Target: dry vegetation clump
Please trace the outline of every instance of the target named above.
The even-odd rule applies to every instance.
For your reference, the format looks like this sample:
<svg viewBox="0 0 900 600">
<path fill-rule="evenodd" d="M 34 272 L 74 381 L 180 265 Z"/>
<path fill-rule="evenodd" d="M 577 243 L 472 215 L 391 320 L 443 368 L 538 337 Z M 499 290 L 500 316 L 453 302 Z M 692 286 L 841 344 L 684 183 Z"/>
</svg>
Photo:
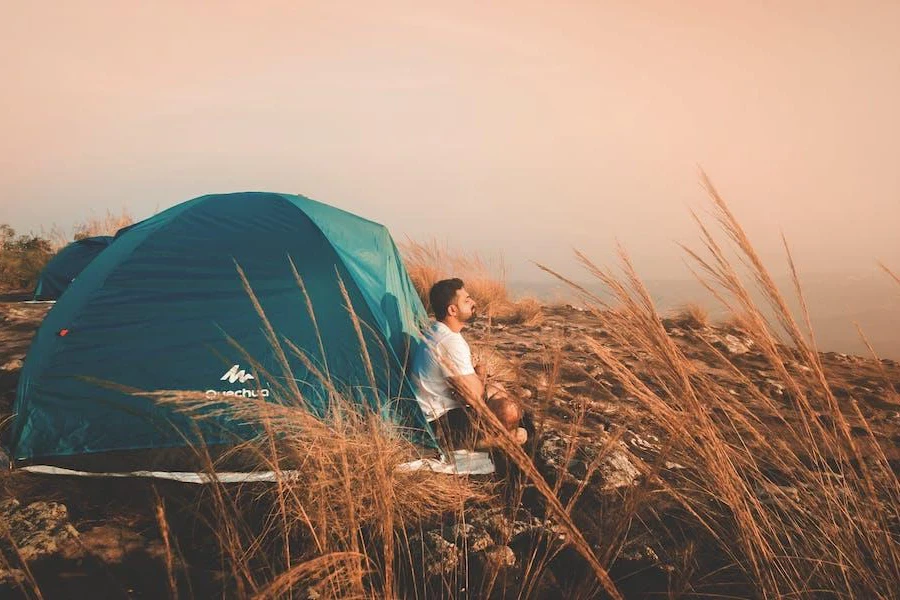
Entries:
<svg viewBox="0 0 900 600">
<path fill-rule="evenodd" d="M 222 462 L 238 454 L 256 470 L 274 472 L 276 481 L 263 487 L 249 483 L 239 489 L 221 484 L 211 484 L 209 496 L 213 506 L 211 528 L 217 534 L 219 550 L 234 579 L 230 584 L 240 597 L 284 598 L 301 590 L 318 593 L 323 597 L 393 597 L 399 594 L 398 573 L 409 571 L 410 547 L 404 533 L 462 508 L 466 502 L 488 501 L 491 489 L 462 478 L 436 474 L 427 470 L 409 471 L 397 468 L 416 457 L 415 451 L 382 416 L 345 398 L 334 396 L 328 414 L 320 419 L 307 410 L 301 398 L 281 404 L 243 398 L 218 412 L 203 411 L 203 418 L 226 416 L 256 425 L 261 433 L 256 439 L 237 445 L 229 455 L 216 460 L 204 458 L 211 476 Z M 207 408 L 203 394 L 164 393 L 154 395 L 161 403 L 173 403 L 190 415 Z M 203 456 L 206 449 L 196 448 Z"/>
<path fill-rule="evenodd" d="M 803 298 L 789 250 L 788 256 L 802 310 L 800 326 L 732 213 L 705 176 L 703 181 L 714 203 L 716 222 L 751 270 L 755 282 L 774 311 L 777 323 L 769 323 L 715 237 L 698 219 L 708 257 L 687 249 L 709 287 L 734 314 L 742 314 L 742 328 L 756 345 L 786 391 L 782 399 L 770 398 L 748 368 L 709 345 L 714 364 L 703 366 L 691 361 L 667 333 L 649 295 L 623 251 L 624 276 L 619 277 L 579 254 L 582 264 L 614 294 L 617 311 L 583 288 L 577 288 L 594 307 L 595 315 L 616 342 L 644 360 L 649 369 L 643 378 L 604 344 L 586 339 L 603 368 L 612 372 L 638 407 L 639 418 L 658 429 L 664 450 L 654 463 L 638 462 L 647 482 L 630 500 L 634 511 L 619 518 L 628 523 L 653 496 L 666 495 L 680 510 L 683 519 L 708 535 L 711 551 L 727 558 L 727 568 L 740 573 L 755 596 L 767 598 L 797 597 L 900 598 L 900 481 L 854 400 L 837 398 L 817 352 Z M 715 378 L 714 369 L 732 374 L 741 384 L 737 391 Z M 703 594 L 703 581 L 712 573 L 698 573 L 685 591 Z M 684 469 L 664 472 L 662 466 L 668 460 L 688 466 Z M 865 432 L 862 438 L 851 436 L 851 429 Z M 785 345 L 775 329 L 789 336 Z"/>
<path fill-rule="evenodd" d="M 6 224 L 0 224 L 0 290 L 29 290 L 34 288 L 41 272 L 48 262 L 58 251 L 71 242 L 88 237 L 103 235 L 113 235 L 120 229 L 133 223 L 134 219 L 128 211 L 124 209 L 118 214 L 108 211 L 102 217 L 91 217 L 74 226 L 71 238 L 61 229 L 55 226 L 39 235 L 31 233 L 27 234 L 17 234 L 13 228 Z"/>
<path fill-rule="evenodd" d="M 10 226 L 6 224 L 0 224 L 0 290 L 20 290 L 33 288 L 43 268 L 53 255 L 54 251 L 48 239 L 32 234 L 20 235 Z"/>
<path fill-rule="evenodd" d="M 753 324 L 753 320 L 751 316 L 744 313 L 738 313 L 732 314 L 726 318 L 721 323 L 722 327 L 728 330 L 736 330 L 741 332 L 745 332 L 749 331 Z"/>
<path fill-rule="evenodd" d="M 710 326 L 710 319 L 708 310 L 698 303 L 690 302 L 681 307 L 674 318 L 675 322 L 684 327 L 691 328 L 704 328 Z"/>
<path fill-rule="evenodd" d="M 42 237 L 49 241 L 54 251 L 60 250 L 71 242 L 90 237 L 103 236 L 113 236 L 121 229 L 135 223 L 134 218 L 125 207 L 118 213 L 108 210 L 101 216 L 92 215 L 77 223 L 70 229 L 71 233 L 63 228 L 55 225 L 46 230 L 42 230 Z"/>
<path fill-rule="evenodd" d="M 516 300 L 511 299 L 505 282 L 502 263 L 495 269 L 476 254 L 455 253 L 433 241 L 426 243 L 408 241 L 400 247 L 406 269 L 427 311 L 431 311 L 428 292 L 434 283 L 445 278 L 457 277 L 463 280 L 467 290 L 475 300 L 480 314 L 493 321 L 531 325 L 538 325 L 542 318 L 540 302 L 532 298 Z"/>
<path fill-rule="evenodd" d="M 535 298 L 529 297 L 524 297 L 512 303 L 509 309 L 509 312 L 499 311 L 496 319 L 501 322 L 516 323 L 522 324 L 528 326 L 536 326 L 541 324 L 544 319 L 541 302 Z"/>
<path fill-rule="evenodd" d="M 121 229 L 134 223 L 134 218 L 128 210 L 124 208 L 117 214 L 109 210 L 102 216 L 92 216 L 75 225 L 73 229 L 73 240 L 78 240 L 90 237 L 109 235 L 114 235 Z"/>
</svg>

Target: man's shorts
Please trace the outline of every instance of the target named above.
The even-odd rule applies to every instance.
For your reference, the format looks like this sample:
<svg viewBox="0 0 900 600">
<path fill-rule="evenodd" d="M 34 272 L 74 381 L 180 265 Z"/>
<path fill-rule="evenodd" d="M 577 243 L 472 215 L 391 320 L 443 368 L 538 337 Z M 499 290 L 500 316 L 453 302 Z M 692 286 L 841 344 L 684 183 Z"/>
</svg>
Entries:
<svg viewBox="0 0 900 600">
<path fill-rule="evenodd" d="M 474 409 L 466 406 L 449 410 L 437 419 L 431 422 L 441 448 L 461 449 L 466 448 L 470 449 L 474 447 L 479 434 L 478 419 Z M 485 389 L 485 402 L 490 406 L 492 400 L 499 398 L 509 398 L 504 386 L 497 384 L 488 384 Z"/>
<path fill-rule="evenodd" d="M 450 410 L 437 419 L 430 422 L 441 448 L 449 450 L 454 449 L 473 448 L 475 441 L 475 429 L 473 423 L 473 419 L 469 409 L 463 407 Z"/>
</svg>

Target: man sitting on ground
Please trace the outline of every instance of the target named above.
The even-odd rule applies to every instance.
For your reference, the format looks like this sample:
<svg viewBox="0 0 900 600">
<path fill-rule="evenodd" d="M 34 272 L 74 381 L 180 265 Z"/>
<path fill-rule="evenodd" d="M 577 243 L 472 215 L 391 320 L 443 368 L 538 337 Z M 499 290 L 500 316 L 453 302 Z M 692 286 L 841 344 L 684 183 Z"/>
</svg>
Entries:
<svg viewBox="0 0 900 600">
<path fill-rule="evenodd" d="M 472 425 L 478 421 L 473 405 L 486 406 L 519 444 L 524 443 L 528 437 L 525 429 L 518 426 L 524 413 L 519 404 L 511 398 L 501 385 L 485 384 L 486 372 L 483 364 L 473 365 L 471 350 L 459 331 L 477 315 L 475 302 L 466 290 L 462 280 L 456 278 L 439 281 L 429 291 L 429 299 L 436 319 L 425 333 L 425 341 L 418 349 L 413 359 L 412 367 L 417 399 L 426 417 L 432 425 L 444 446 L 450 448 L 471 447 L 474 441 L 476 449 L 496 445 L 496 437 L 480 435 Z"/>
</svg>

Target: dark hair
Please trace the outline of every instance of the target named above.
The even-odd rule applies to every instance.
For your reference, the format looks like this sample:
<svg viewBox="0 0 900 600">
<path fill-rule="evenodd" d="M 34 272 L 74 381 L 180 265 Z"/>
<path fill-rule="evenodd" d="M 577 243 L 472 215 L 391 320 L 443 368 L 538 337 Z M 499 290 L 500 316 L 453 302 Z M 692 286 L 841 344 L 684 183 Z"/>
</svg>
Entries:
<svg viewBox="0 0 900 600">
<path fill-rule="evenodd" d="M 458 278 L 452 278 L 439 281 L 432 286 L 429 293 L 429 300 L 436 319 L 441 320 L 447 316 L 448 312 L 448 308 L 454 301 L 457 291 L 464 287 L 464 282 Z"/>
</svg>

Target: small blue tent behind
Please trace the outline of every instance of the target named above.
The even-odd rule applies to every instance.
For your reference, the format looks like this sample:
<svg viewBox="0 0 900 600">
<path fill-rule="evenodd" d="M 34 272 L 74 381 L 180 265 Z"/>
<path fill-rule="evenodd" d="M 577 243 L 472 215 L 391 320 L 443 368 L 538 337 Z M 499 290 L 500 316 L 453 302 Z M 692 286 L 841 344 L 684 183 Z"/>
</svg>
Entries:
<svg viewBox="0 0 900 600">
<path fill-rule="evenodd" d="M 216 403 L 263 397 L 273 402 L 286 401 L 277 390 L 291 387 L 236 269 L 239 264 L 278 337 L 289 340 L 340 388 L 402 425 L 429 432 L 403 368 L 426 314 L 386 227 L 301 196 L 252 192 L 205 196 L 184 202 L 120 232 L 115 241 L 82 272 L 45 318 L 26 357 L 15 401 L 11 443 L 12 457 L 20 465 L 95 454 L 182 447 L 188 443 L 225 444 L 254 434 L 250 426 L 218 417 L 191 421 L 180 412 L 133 391 L 176 390 L 200 391 Z M 322 414 L 328 403 L 328 387 L 287 348 L 291 375 L 309 409 Z M 365 366 L 359 335 L 341 292 L 342 282 L 357 317 L 376 383 Z M 292 271 L 292 260 L 308 293 L 314 319 Z M 254 370 L 247 356 L 263 368 Z"/>
<path fill-rule="evenodd" d="M 70 284 L 94 258 L 107 248 L 113 240 L 113 236 L 98 236 L 80 239 L 69 244 L 59 251 L 47 264 L 40 274 L 34 293 L 34 300 L 55 300 L 60 297 Z"/>
</svg>

